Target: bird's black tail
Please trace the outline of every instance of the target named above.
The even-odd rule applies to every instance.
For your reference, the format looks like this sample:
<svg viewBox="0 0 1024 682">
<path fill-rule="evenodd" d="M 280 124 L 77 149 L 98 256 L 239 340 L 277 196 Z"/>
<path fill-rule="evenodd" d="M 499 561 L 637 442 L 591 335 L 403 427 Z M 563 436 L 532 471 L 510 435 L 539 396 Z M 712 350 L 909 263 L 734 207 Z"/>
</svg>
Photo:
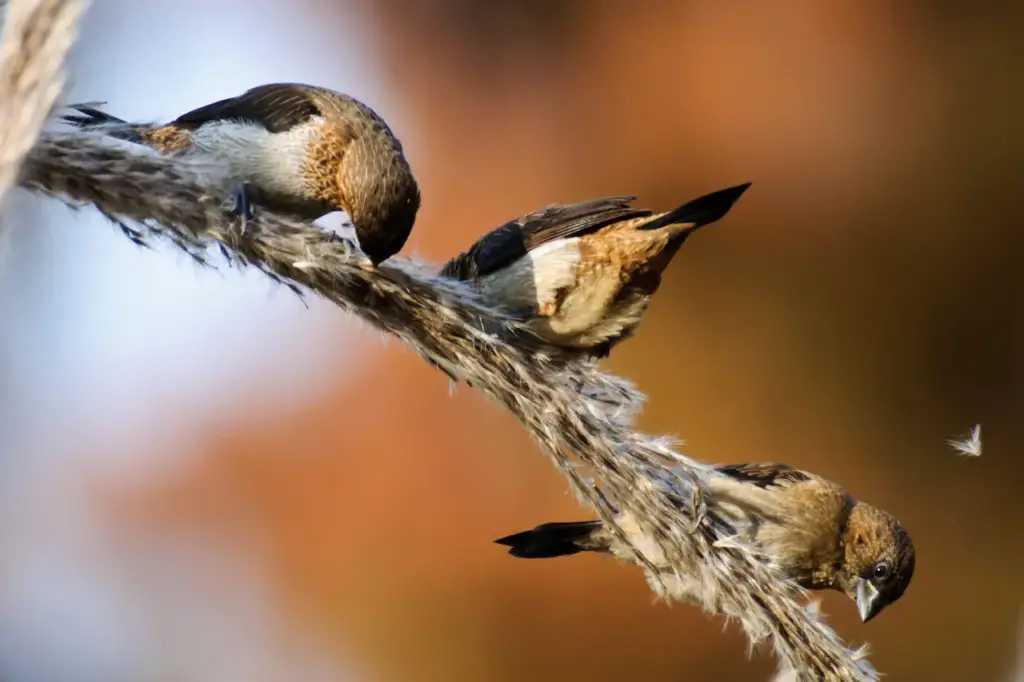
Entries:
<svg viewBox="0 0 1024 682">
<path fill-rule="evenodd" d="M 751 183 L 746 183 L 737 186 L 713 192 L 691 201 L 643 225 L 638 229 L 645 230 L 656 229 L 670 225 L 692 224 L 693 228 L 689 232 L 703 226 L 717 221 L 724 217 L 744 192 L 750 187 Z"/>
<path fill-rule="evenodd" d="M 86 129 L 95 128 L 112 137 L 140 144 L 143 142 L 136 127 L 124 120 L 113 116 L 86 104 L 74 104 L 67 107 L 80 113 L 61 115 L 61 120 L 80 128 Z"/>
<path fill-rule="evenodd" d="M 589 547 L 586 541 L 594 531 L 602 527 L 602 521 L 586 521 L 584 522 L 558 522 L 543 524 L 533 529 L 498 539 L 494 542 L 511 547 L 508 554 L 520 558 L 551 558 L 570 555 L 597 547 Z"/>
</svg>

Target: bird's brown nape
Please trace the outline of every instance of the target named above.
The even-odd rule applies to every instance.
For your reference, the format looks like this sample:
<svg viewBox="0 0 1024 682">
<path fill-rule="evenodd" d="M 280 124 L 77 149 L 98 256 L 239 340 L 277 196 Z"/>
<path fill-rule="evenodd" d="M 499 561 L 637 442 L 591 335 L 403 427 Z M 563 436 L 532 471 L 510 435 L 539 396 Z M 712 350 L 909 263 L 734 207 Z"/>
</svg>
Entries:
<svg viewBox="0 0 1024 682">
<path fill-rule="evenodd" d="M 844 539 L 845 549 L 844 571 L 852 578 L 860 578 L 870 582 L 877 588 L 885 605 L 891 604 L 901 597 L 912 580 L 916 562 L 916 554 L 910 535 L 897 519 L 890 514 L 865 503 L 856 503 L 851 515 Z"/>
<path fill-rule="evenodd" d="M 895 518 L 890 517 L 895 526 L 893 533 L 895 541 L 896 552 L 894 566 L 894 577 L 886 593 L 890 604 L 901 597 L 911 582 L 916 566 L 916 552 L 909 534 Z"/>
<path fill-rule="evenodd" d="M 341 166 L 340 183 L 362 250 L 376 264 L 397 253 L 404 245 L 414 225 L 421 201 L 418 185 L 399 142 L 386 129 L 365 132 L 350 143 Z"/>
</svg>

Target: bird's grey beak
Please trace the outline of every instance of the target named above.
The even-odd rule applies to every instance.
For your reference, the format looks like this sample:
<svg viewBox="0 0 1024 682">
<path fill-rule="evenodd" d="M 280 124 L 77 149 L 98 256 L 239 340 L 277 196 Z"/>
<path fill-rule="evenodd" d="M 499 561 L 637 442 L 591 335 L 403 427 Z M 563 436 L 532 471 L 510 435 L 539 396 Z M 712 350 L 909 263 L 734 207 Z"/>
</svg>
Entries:
<svg viewBox="0 0 1024 682">
<path fill-rule="evenodd" d="M 857 580 L 856 595 L 856 600 L 858 611 L 863 623 L 867 622 L 877 615 L 881 611 L 884 606 L 879 590 L 873 584 L 867 580 L 861 578 Z"/>
</svg>

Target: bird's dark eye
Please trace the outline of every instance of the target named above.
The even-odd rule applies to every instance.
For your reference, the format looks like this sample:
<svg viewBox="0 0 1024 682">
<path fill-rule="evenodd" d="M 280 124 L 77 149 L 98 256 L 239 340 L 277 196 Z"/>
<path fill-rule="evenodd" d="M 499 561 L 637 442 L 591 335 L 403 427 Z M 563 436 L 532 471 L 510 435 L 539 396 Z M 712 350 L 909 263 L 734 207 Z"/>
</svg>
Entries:
<svg viewBox="0 0 1024 682">
<path fill-rule="evenodd" d="M 873 574 L 876 579 L 882 580 L 888 577 L 890 572 L 890 567 L 888 563 L 884 562 L 880 562 L 874 566 Z"/>
</svg>

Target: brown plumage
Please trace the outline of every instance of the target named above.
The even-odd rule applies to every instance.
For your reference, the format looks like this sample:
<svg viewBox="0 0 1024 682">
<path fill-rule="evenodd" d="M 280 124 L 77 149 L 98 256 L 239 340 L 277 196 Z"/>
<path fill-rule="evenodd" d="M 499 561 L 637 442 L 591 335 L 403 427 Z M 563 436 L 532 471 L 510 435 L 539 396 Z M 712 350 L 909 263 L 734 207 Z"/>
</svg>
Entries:
<svg viewBox="0 0 1024 682">
<path fill-rule="evenodd" d="M 807 589 L 838 589 L 854 600 L 864 623 L 901 597 L 914 575 L 915 553 L 911 538 L 896 518 L 884 511 L 851 497 L 842 487 L 821 477 L 772 462 L 717 466 L 718 475 L 712 477 L 711 488 L 717 511 L 734 527 L 736 534 L 760 547 L 775 560 L 786 575 Z M 635 557 L 600 521 L 563 523 L 548 523 L 495 541 L 511 548 L 509 554 L 522 558 L 548 558 L 588 551 L 606 553 L 632 564 Z M 642 549 L 655 566 L 666 563 L 658 547 L 644 538 L 635 519 L 621 513 L 616 522 Z M 682 583 L 677 589 L 687 591 L 688 587 Z"/>
<path fill-rule="evenodd" d="M 112 136 L 152 147 L 162 153 L 211 155 L 227 163 L 231 179 L 237 183 L 238 210 L 244 217 L 251 211 L 250 201 L 272 211 L 312 221 L 327 213 L 343 209 L 352 220 L 361 248 L 376 264 L 400 251 L 411 231 L 420 205 L 419 189 L 401 144 L 384 120 L 368 106 L 350 96 L 314 86 L 286 83 L 257 86 L 238 96 L 209 104 L 184 114 L 164 125 L 156 126 L 129 123 L 86 105 L 71 105 L 82 115 L 66 115 L 62 119 L 81 127 L 95 127 Z"/>
<path fill-rule="evenodd" d="M 601 357 L 636 330 L 651 298 L 660 285 L 661 275 L 687 237 L 698 228 L 723 218 L 750 183 L 711 193 L 663 214 L 629 206 L 635 197 L 614 197 L 591 200 L 569 205 L 553 205 L 517 218 L 493 230 L 443 266 L 440 275 L 470 282 L 489 304 L 501 307 L 521 317 L 533 334 L 550 343 Z"/>
</svg>

